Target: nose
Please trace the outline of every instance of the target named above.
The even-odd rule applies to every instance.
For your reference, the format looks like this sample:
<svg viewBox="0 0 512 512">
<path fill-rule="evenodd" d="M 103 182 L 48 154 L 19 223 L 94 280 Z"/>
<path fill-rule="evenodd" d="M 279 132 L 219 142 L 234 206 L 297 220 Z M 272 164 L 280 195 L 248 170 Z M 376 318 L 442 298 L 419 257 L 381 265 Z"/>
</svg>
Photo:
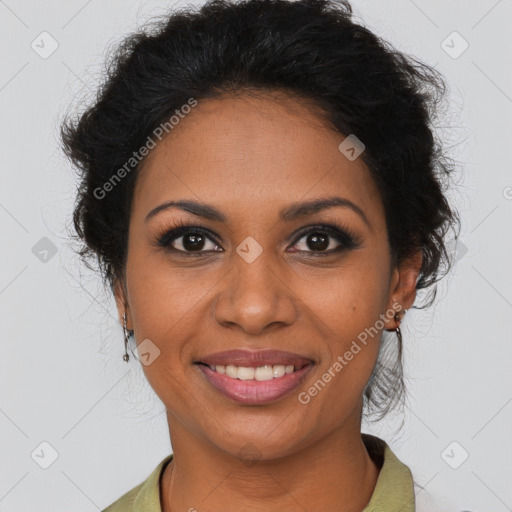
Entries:
<svg viewBox="0 0 512 512">
<path fill-rule="evenodd" d="M 264 251 L 259 257 L 250 263 L 236 253 L 233 254 L 233 262 L 231 269 L 222 281 L 222 287 L 213 301 L 214 317 L 219 324 L 225 327 L 237 327 L 246 333 L 255 335 L 260 334 L 279 325 L 283 326 L 290 325 L 297 319 L 297 298 L 291 287 L 291 283 L 287 281 L 288 274 L 284 275 L 282 266 Z"/>
</svg>

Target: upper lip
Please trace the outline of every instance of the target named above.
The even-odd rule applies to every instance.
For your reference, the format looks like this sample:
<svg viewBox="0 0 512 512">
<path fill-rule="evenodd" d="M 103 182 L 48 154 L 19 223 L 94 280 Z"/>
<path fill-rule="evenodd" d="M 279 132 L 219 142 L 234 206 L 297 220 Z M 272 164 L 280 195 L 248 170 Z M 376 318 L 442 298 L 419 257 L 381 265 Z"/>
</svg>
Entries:
<svg viewBox="0 0 512 512">
<path fill-rule="evenodd" d="M 313 360 L 299 354 L 273 349 L 262 349 L 255 351 L 244 349 L 235 349 L 216 353 L 205 356 L 195 363 L 204 363 L 211 366 L 216 365 L 231 365 L 247 367 L 257 367 L 267 365 L 292 365 L 299 368 L 315 362 Z"/>
</svg>

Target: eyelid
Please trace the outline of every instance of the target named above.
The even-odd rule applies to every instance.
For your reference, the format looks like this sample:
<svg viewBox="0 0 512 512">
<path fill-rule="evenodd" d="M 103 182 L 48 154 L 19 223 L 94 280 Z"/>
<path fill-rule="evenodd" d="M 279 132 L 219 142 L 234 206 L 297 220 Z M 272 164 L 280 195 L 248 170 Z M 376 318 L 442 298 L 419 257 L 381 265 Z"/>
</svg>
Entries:
<svg viewBox="0 0 512 512">
<path fill-rule="evenodd" d="M 169 247 L 171 243 L 185 234 L 189 232 L 196 232 L 204 236 L 209 239 L 217 245 L 221 245 L 217 237 L 209 230 L 194 223 L 180 223 L 178 224 L 174 224 L 174 226 L 166 228 L 156 238 L 156 245 L 172 250 L 174 249 Z M 191 254 L 195 251 L 182 251 L 177 248 L 176 252 L 187 253 Z M 196 253 L 208 252 L 210 251 L 196 251 Z"/>
</svg>

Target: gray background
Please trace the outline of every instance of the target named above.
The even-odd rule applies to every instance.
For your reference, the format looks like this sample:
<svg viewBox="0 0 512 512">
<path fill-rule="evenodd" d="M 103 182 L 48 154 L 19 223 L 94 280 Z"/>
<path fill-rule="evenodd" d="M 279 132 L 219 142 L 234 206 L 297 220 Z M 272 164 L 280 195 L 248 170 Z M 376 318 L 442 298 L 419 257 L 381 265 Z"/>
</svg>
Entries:
<svg viewBox="0 0 512 512">
<path fill-rule="evenodd" d="M 0 511 L 98 511 L 143 480 L 171 450 L 163 406 L 146 383 L 138 361 L 122 362 L 122 334 L 112 298 L 103 292 L 98 277 L 79 264 L 68 236 L 75 189 L 74 173 L 58 148 L 57 127 L 69 105 L 93 98 L 107 47 L 154 15 L 179 4 L 163 1 L 52 1 L 0 0 L 0 33 L 2 64 L 0 71 L 1 149 L 0 225 L 2 241 L 0 272 L 0 321 L 2 336 L 0 363 Z M 425 489 L 418 494 L 419 510 L 502 512 L 512 510 L 512 396 L 511 375 L 512 343 L 509 326 L 512 311 L 511 230 L 512 206 L 512 177 L 510 169 L 512 94 L 511 51 L 512 1 L 355 0 L 352 6 L 370 28 L 402 50 L 438 67 L 450 83 L 450 109 L 443 122 L 442 136 L 463 169 L 463 177 L 452 197 L 462 214 L 463 226 L 456 267 L 439 288 L 437 305 L 425 312 L 411 311 L 403 324 L 408 393 L 408 407 L 376 425 L 364 425 L 362 430 L 383 436 Z M 51 39 L 39 35 L 46 30 L 59 45 L 53 54 L 43 59 L 39 53 L 51 49 Z M 51 462 L 53 449 L 58 457 L 47 470 L 40 467 Z"/>
</svg>

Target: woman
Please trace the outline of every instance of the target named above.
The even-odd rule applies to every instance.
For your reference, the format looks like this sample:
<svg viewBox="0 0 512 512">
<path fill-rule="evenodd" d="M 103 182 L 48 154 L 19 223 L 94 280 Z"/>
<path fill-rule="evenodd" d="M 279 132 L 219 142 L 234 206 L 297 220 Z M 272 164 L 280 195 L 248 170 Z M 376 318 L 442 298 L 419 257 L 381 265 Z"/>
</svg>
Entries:
<svg viewBox="0 0 512 512">
<path fill-rule="evenodd" d="M 322 0 L 248 0 L 236 3 L 214 0 L 197 9 L 173 13 L 152 32 L 131 34 L 114 56 L 97 102 L 76 121 L 65 121 L 62 131 L 64 147 L 82 175 L 73 222 L 84 244 L 81 255 L 97 257 L 104 280 L 114 293 L 125 336 L 125 361 L 130 362 L 128 347 L 132 333 L 148 381 L 166 408 L 173 453 L 165 457 L 148 479 L 113 503 L 105 511 L 323 511 L 415 511 L 413 474 L 381 438 L 361 433 L 362 414 L 383 416 L 403 398 L 400 322 L 415 302 L 417 289 L 432 289 L 449 262 L 444 243 L 447 232 L 457 226 L 457 215 L 445 198 L 444 183 L 452 169 L 430 127 L 444 88 L 443 79 L 431 68 L 400 53 L 353 20 L 349 2 Z"/>
</svg>

